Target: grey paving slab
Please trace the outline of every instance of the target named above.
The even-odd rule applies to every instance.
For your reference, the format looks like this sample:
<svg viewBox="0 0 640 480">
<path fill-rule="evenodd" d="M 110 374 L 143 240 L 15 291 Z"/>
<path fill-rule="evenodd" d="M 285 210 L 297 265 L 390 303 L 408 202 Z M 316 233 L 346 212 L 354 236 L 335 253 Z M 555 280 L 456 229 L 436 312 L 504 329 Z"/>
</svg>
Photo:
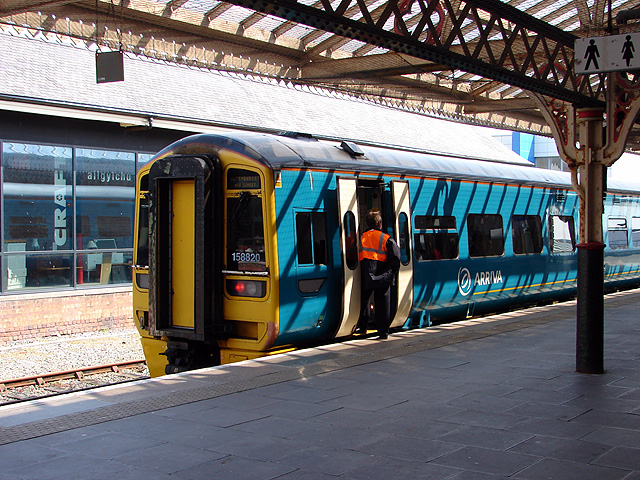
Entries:
<svg viewBox="0 0 640 480">
<path fill-rule="evenodd" d="M 455 444 L 434 440 L 430 440 L 402 435 L 392 435 L 372 443 L 368 443 L 358 447 L 360 451 L 374 455 L 392 457 L 397 459 L 401 459 L 428 462 L 444 455 L 458 450 L 460 446 Z"/>
<path fill-rule="evenodd" d="M 523 443 L 532 438 L 532 434 L 513 432 L 497 429 L 472 426 L 466 426 L 438 437 L 438 440 L 451 443 L 457 444 L 461 446 L 474 446 L 500 450 L 507 450 Z M 516 450 L 520 453 L 529 453 Z"/>
<path fill-rule="evenodd" d="M 41 445 L 31 440 L 0 446 L 1 471 L 5 472 L 20 468 L 25 465 L 49 460 L 66 455 L 63 451 Z"/>
<path fill-rule="evenodd" d="M 282 457 L 276 462 L 285 465 L 289 465 L 294 468 L 299 468 L 306 472 L 310 472 L 334 476 L 342 476 L 355 469 L 369 464 L 377 457 L 368 453 L 347 449 L 337 449 L 329 447 L 323 447 L 313 446 Z"/>
<path fill-rule="evenodd" d="M 581 463 L 588 464 L 592 462 L 602 455 L 610 451 L 613 447 L 609 445 L 582 440 L 571 440 L 555 437 L 543 435 L 536 435 L 525 441 L 509 448 L 510 451 L 543 457 L 565 460 Z"/>
<path fill-rule="evenodd" d="M 400 478 L 428 480 L 440 480 L 448 478 L 462 471 L 456 468 L 417 461 L 389 458 L 376 458 L 367 464 L 353 469 L 345 474 L 350 478 L 361 480 L 379 480 Z"/>
<path fill-rule="evenodd" d="M 526 402 L 505 411 L 505 413 L 513 415 L 532 416 L 532 417 L 541 418 L 553 419 L 565 421 L 570 421 L 588 413 L 592 409 L 589 407 L 575 407 L 563 405 L 555 405 L 546 403 L 530 402 Z"/>
<path fill-rule="evenodd" d="M 159 438 L 146 438 L 113 432 L 107 432 L 100 435 L 94 436 L 84 439 L 76 440 L 66 443 L 58 444 L 55 448 L 67 453 L 79 455 L 84 455 L 108 460 L 120 455 L 137 450 L 160 446 L 167 443 L 163 439 Z"/>
<path fill-rule="evenodd" d="M 177 419 L 181 418 L 187 420 L 196 418 L 199 423 L 221 427 L 228 427 L 263 418 L 271 415 L 263 409 L 259 409 L 254 412 L 225 407 L 213 407 L 193 413 L 188 412 L 184 412 L 176 414 L 168 414 L 169 419 Z M 162 416 L 167 416 L 161 411 L 157 413 Z"/>
<path fill-rule="evenodd" d="M 515 474 L 514 478 L 525 480 L 582 480 L 586 479 L 609 480 L 615 480 L 624 479 L 630 472 L 625 470 L 588 464 L 585 464 L 563 460 L 553 459 L 543 459 L 533 465 Z"/>
<path fill-rule="evenodd" d="M 299 450 L 308 448 L 313 444 L 271 436 L 266 433 L 262 435 L 258 434 L 246 435 L 243 438 L 227 442 L 221 443 L 215 447 L 216 452 L 221 452 L 225 454 L 262 461 L 276 461 L 282 457 L 293 453 Z"/>
<path fill-rule="evenodd" d="M 227 456 L 226 454 L 197 448 L 180 445 L 172 445 L 164 444 L 160 449 L 156 447 L 133 451 L 114 457 L 114 462 L 135 467 L 142 470 L 150 471 L 154 471 L 166 474 L 172 474 L 178 471 L 207 463 Z"/>
<path fill-rule="evenodd" d="M 329 346 L 212 369 L 76 396 L 0 409 L 0 480 L 59 480 L 71 478 L 104 479 L 198 480 L 203 479 L 298 479 L 385 480 L 394 479 L 493 480 L 498 478 L 640 480 L 640 327 L 631 322 L 640 303 L 640 290 L 607 297 L 607 371 L 604 375 L 581 375 L 574 372 L 575 306 L 560 305 L 392 335 L 389 342 L 355 341 Z"/>
<path fill-rule="evenodd" d="M 621 428 L 607 427 L 602 427 L 595 430 L 581 439 L 583 440 L 597 442 L 613 446 L 625 446 L 635 448 L 640 448 L 640 431 Z"/>
<path fill-rule="evenodd" d="M 443 422 L 430 418 L 425 419 L 417 417 L 407 418 L 405 416 L 376 425 L 375 431 L 395 435 L 405 435 L 426 440 L 439 439 L 442 435 L 446 435 L 464 428 L 464 426 L 447 422 Z"/>
<path fill-rule="evenodd" d="M 595 431 L 598 427 L 592 425 L 578 424 L 571 422 L 567 422 L 559 420 L 553 420 L 537 418 L 530 418 L 509 427 L 508 430 L 513 431 L 554 436 L 562 438 L 578 440 L 583 438 Z"/>
<path fill-rule="evenodd" d="M 436 459 L 430 463 L 496 475 L 511 476 L 525 468 L 538 462 L 539 458 L 534 456 L 512 452 L 508 452 L 470 446 L 466 446 Z"/>
<path fill-rule="evenodd" d="M 617 447 L 610 450 L 591 463 L 598 465 L 606 466 L 628 470 L 640 471 L 640 449 L 625 447 Z"/>
<path fill-rule="evenodd" d="M 254 480 L 258 479 L 265 480 L 270 480 L 292 472 L 296 470 L 294 467 L 270 462 L 237 457 L 229 456 L 200 465 L 187 468 L 176 472 L 175 477 L 183 479 L 196 480 Z"/>
<path fill-rule="evenodd" d="M 501 429 L 506 428 L 519 423 L 527 419 L 527 415 L 515 415 L 495 412 L 489 415 L 486 411 L 467 409 L 445 417 L 440 420 L 463 425 L 468 425 Z"/>
<path fill-rule="evenodd" d="M 55 480 L 67 478 L 80 478 L 93 479 L 120 478 L 120 474 L 125 470 L 122 464 L 108 460 L 101 459 L 84 455 L 71 454 L 57 457 L 54 459 L 30 463 L 25 463 L 19 467 L 5 472 L 18 475 L 21 480 Z M 151 474 L 150 477 L 153 478 L 153 471 L 149 470 L 144 471 L 140 470 L 138 474 Z M 164 477 L 168 480 L 170 477 Z M 141 476 L 140 479 L 145 478 Z"/>
</svg>

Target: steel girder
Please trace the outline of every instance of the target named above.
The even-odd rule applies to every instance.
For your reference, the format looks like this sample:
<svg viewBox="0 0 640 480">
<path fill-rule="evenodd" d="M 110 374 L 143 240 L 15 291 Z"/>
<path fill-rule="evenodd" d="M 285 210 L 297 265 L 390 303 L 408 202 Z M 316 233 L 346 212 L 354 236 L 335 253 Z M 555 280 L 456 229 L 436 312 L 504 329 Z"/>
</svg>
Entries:
<svg viewBox="0 0 640 480">
<path fill-rule="evenodd" d="M 361 0 L 320 0 L 310 5 L 305 0 L 229 0 L 234 4 L 364 42 L 435 63 L 450 69 L 474 74 L 581 106 L 602 105 L 603 76 L 577 77 L 573 70 L 573 42 L 576 37 L 498 0 L 410 0 L 388 1 L 383 4 Z M 344 17 L 345 10 L 354 8 L 354 2 L 360 10 L 360 20 Z"/>
</svg>

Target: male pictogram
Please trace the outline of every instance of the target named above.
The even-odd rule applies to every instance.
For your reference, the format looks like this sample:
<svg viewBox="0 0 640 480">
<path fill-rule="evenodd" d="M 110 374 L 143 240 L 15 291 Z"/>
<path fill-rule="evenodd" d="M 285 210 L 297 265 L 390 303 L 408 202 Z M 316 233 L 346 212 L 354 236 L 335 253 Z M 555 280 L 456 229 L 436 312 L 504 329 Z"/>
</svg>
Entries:
<svg viewBox="0 0 640 480">
<path fill-rule="evenodd" d="M 591 63 L 593 61 L 595 69 L 598 70 L 599 66 L 596 58 L 600 56 L 597 45 L 595 45 L 595 41 L 596 40 L 592 39 L 589 41 L 590 45 L 586 49 L 585 56 L 583 57 L 587 59 L 587 63 L 585 69 L 588 70 Z"/>
</svg>

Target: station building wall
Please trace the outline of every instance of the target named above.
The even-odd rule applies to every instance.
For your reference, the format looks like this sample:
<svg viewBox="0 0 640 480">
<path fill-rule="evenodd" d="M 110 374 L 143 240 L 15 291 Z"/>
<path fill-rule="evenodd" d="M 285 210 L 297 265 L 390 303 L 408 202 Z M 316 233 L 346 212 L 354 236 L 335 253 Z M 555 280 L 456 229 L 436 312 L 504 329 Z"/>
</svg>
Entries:
<svg viewBox="0 0 640 480">
<path fill-rule="evenodd" d="M 0 285 L 0 341 L 110 328 L 132 327 L 131 304 L 131 269 L 133 250 L 133 233 L 135 174 L 158 150 L 189 133 L 157 130 L 133 130 L 111 123 L 3 111 L 0 121 L 0 268 L 2 275 Z"/>
</svg>

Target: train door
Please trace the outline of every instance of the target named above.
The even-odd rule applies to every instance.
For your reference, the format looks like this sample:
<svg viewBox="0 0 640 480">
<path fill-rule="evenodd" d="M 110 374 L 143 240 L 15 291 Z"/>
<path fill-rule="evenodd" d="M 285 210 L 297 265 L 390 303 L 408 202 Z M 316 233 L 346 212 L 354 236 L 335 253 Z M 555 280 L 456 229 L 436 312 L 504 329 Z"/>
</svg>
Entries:
<svg viewBox="0 0 640 480">
<path fill-rule="evenodd" d="M 391 323 L 391 327 L 400 327 L 405 323 L 411 310 L 413 302 L 413 258 L 411 244 L 411 219 L 409 186 L 407 182 L 403 181 L 391 181 L 391 192 L 394 210 L 394 237 L 400 249 L 401 257 L 401 262 L 397 282 L 397 307 L 395 311 L 395 315 Z"/>
<path fill-rule="evenodd" d="M 358 241 L 360 218 L 358 207 L 357 190 L 357 180 L 353 178 L 342 178 L 338 177 L 337 182 L 338 208 L 340 232 L 340 243 L 343 261 L 343 284 L 342 313 L 336 337 L 341 337 L 351 335 L 358 321 L 360 310 L 360 300 L 361 288 L 360 271 L 358 259 Z"/>
<path fill-rule="evenodd" d="M 149 175 L 150 234 L 149 255 L 149 330 L 152 335 L 173 337 L 186 340 L 205 341 L 210 339 L 216 326 L 221 324 L 222 319 L 218 304 L 219 292 L 212 273 L 217 265 L 217 259 L 212 252 L 220 250 L 212 234 L 217 216 L 218 198 L 211 194 L 213 184 L 218 177 L 217 159 L 206 156 L 188 156 L 176 155 L 158 160 L 152 165 Z"/>
</svg>

